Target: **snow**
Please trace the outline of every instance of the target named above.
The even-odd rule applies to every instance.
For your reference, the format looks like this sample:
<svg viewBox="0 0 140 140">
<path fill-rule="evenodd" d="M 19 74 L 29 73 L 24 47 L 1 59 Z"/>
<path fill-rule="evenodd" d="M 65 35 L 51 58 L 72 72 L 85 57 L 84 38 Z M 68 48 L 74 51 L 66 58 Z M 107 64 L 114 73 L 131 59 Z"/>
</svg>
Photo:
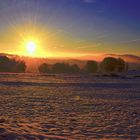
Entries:
<svg viewBox="0 0 140 140">
<path fill-rule="evenodd" d="M 140 108 L 139 110 L 140 102 L 140 78 L 130 77 L 132 78 L 124 77 L 98 77 L 90 75 L 62 75 L 56 74 L 50 75 L 28 74 L 12 74 L 0 74 L 0 140 L 16 140 L 14 139 L 23 140 L 38 140 L 47 139 L 54 140 L 72 139 L 77 140 L 106 139 L 140 139 Z"/>
<path fill-rule="evenodd" d="M 137 77 L 140 77 L 140 70 L 132 70 L 127 72 L 126 71 L 125 76 Z"/>
</svg>

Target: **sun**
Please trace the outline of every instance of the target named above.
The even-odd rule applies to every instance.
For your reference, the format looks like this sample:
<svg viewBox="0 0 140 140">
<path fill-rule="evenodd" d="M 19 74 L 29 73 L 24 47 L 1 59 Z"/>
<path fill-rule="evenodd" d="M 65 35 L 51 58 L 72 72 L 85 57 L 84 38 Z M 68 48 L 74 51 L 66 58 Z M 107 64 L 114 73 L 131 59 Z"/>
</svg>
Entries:
<svg viewBox="0 0 140 140">
<path fill-rule="evenodd" d="M 30 54 L 34 54 L 36 50 L 37 46 L 36 42 L 31 40 L 29 41 L 27 41 L 26 44 L 26 48 L 28 53 Z"/>
</svg>

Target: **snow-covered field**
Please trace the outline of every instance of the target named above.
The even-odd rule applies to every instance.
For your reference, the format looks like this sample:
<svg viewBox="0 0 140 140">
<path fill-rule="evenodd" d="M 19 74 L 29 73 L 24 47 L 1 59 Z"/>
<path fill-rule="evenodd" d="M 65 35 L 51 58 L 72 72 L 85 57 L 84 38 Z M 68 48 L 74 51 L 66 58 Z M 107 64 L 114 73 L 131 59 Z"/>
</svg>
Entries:
<svg viewBox="0 0 140 140">
<path fill-rule="evenodd" d="M 110 139 L 114 140 L 125 139 L 140 139 L 140 77 L 106 77 L 86 75 L 50 75 L 28 74 L 0 74 L 0 140 L 61 140 L 70 139 L 79 140 Z"/>
</svg>

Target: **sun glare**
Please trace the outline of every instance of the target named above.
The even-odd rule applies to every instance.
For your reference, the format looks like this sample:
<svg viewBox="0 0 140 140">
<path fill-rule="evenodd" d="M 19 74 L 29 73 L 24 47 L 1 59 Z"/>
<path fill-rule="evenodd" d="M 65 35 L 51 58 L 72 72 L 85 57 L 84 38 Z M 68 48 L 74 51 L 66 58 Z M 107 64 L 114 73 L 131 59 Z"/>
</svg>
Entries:
<svg viewBox="0 0 140 140">
<path fill-rule="evenodd" d="M 28 53 L 33 54 L 35 53 L 37 45 L 36 44 L 34 41 L 28 41 L 26 44 L 26 46 Z"/>
</svg>

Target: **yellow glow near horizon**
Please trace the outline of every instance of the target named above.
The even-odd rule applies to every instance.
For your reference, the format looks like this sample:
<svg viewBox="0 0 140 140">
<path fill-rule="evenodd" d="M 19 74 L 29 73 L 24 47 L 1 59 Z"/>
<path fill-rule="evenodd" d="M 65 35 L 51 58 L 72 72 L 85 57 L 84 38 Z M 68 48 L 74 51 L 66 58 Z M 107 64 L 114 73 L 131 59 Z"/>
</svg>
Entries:
<svg viewBox="0 0 140 140">
<path fill-rule="evenodd" d="M 61 30 L 57 28 L 52 28 L 46 25 L 38 24 L 39 23 L 34 24 L 34 22 L 30 22 L 17 23 L 8 27 L 4 31 L 0 32 L 0 49 L 1 53 L 15 54 L 20 56 L 35 57 L 41 57 L 60 58 L 64 57 L 69 58 L 80 58 L 78 57 L 85 59 L 92 58 L 93 55 L 104 54 L 108 53 L 108 52 L 112 53 L 123 54 L 122 49 L 120 48 L 127 47 L 128 44 L 124 45 L 126 43 L 120 44 L 119 48 L 117 44 L 107 42 L 99 44 L 98 41 L 94 40 L 93 41 L 87 40 L 83 38 L 80 39 L 80 38 L 74 35 L 72 37 L 72 34 L 64 30 Z M 132 48 L 131 50 L 133 54 L 139 55 L 140 51 L 136 51 Z M 129 53 L 129 50 L 125 51 L 125 53 Z M 119 49 L 115 49 L 117 46 Z"/>
<path fill-rule="evenodd" d="M 52 58 L 70 57 L 75 57 L 83 55 L 83 52 L 76 48 L 80 47 L 79 46 L 79 42 L 78 44 L 76 43 L 77 41 L 75 37 L 72 37 L 68 38 L 65 33 L 54 28 L 54 29 L 38 24 L 34 25 L 34 22 L 32 25 L 32 22 L 28 24 L 27 25 L 27 23 L 28 22 L 20 24 L 18 22 L 17 25 L 14 25 L 14 31 L 12 27 L 8 29 L 7 32 L 3 38 L 4 39 L 1 43 L 0 41 L 0 48 L 2 45 L 2 51 L 11 54 L 15 54 L 20 56 L 35 57 L 48 57 Z M 85 49 L 83 49 L 84 51 L 84 53 L 86 53 Z M 81 44 L 84 45 L 88 45 L 86 44 Z"/>
</svg>

